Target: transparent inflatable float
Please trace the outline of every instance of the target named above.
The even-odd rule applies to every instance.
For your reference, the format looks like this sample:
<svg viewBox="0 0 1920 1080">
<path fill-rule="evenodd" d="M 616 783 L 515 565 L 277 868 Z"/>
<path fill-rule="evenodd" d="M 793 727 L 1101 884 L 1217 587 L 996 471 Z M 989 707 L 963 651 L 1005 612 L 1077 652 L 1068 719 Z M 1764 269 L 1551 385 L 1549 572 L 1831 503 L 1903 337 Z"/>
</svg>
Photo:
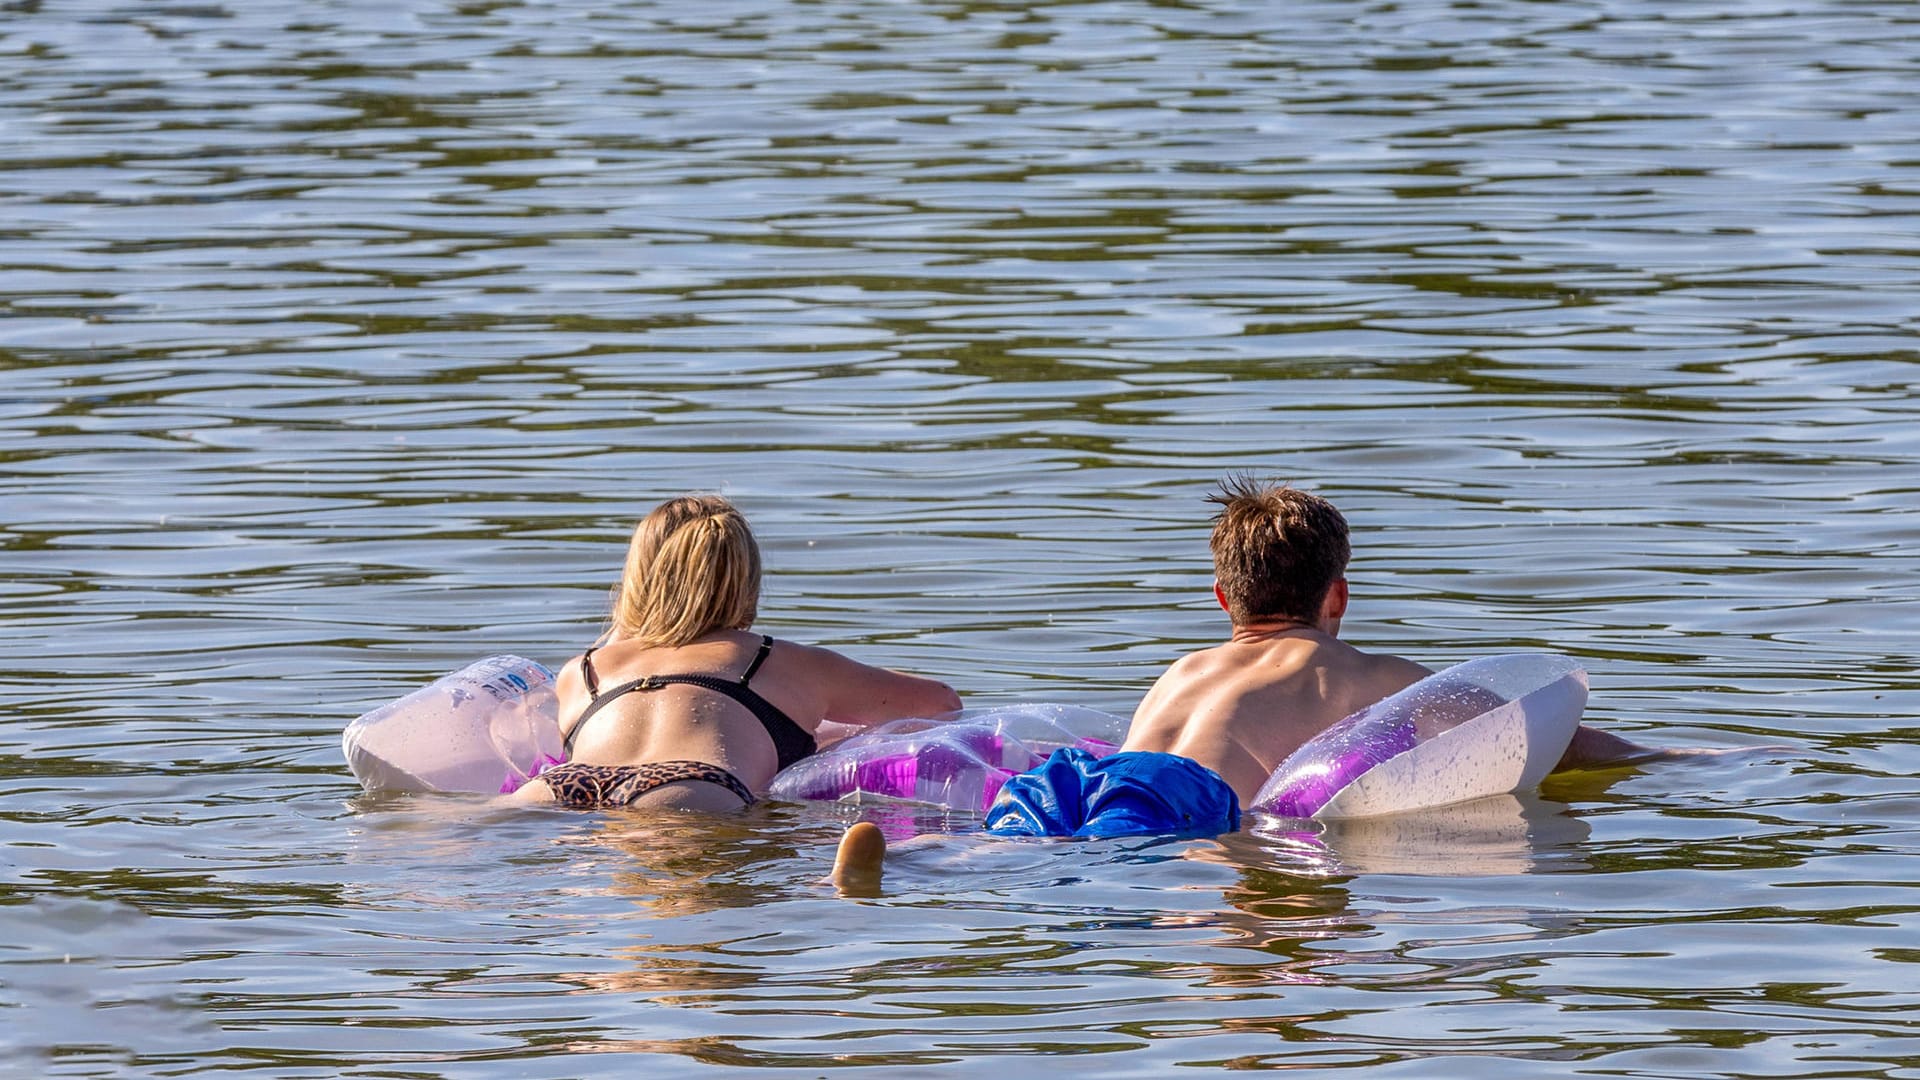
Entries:
<svg viewBox="0 0 1920 1080">
<path fill-rule="evenodd" d="M 1534 787 L 1562 757 L 1578 725 L 1588 697 L 1587 674 L 1574 660 L 1551 654 L 1512 654 L 1472 660 L 1437 672 L 1328 728 L 1296 750 L 1276 770 L 1251 800 L 1249 810 L 1272 815 L 1324 819 L 1363 818 L 1443 806 Z"/>
</svg>

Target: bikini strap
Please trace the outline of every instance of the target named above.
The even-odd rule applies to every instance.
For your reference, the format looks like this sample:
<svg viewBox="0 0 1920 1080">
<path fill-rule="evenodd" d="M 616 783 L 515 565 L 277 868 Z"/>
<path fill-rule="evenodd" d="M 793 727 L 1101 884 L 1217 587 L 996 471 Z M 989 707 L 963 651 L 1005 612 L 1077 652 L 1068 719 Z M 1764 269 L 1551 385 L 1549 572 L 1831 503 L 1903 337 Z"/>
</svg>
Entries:
<svg viewBox="0 0 1920 1080">
<path fill-rule="evenodd" d="M 815 738 L 777 707 L 744 683 L 709 675 L 684 674 L 680 675 L 650 675 L 614 686 L 593 699 L 562 739 L 569 759 L 580 733 L 591 718 L 612 702 L 628 693 L 653 691 L 668 685 L 688 685 L 707 689 L 727 697 L 747 708 L 759 721 L 775 745 L 778 767 L 784 768 L 817 751 Z M 771 638 L 763 642 L 763 650 L 770 650 Z M 765 652 L 752 665 L 757 667 Z"/>
<path fill-rule="evenodd" d="M 570 759 L 579 733 L 585 726 L 588 720 L 608 704 L 630 692 L 655 690 L 666 683 L 659 678 L 649 675 L 614 687 L 604 694 L 597 694 L 563 737 L 563 747 Z"/>
<path fill-rule="evenodd" d="M 768 656 L 770 652 L 773 641 L 770 635 L 762 635 L 762 642 L 756 655 L 740 679 L 740 685 L 746 686 Z"/>
<path fill-rule="evenodd" d="M 581 668 L 589 695 L 598 696 L 598 689 L 599 681 L 592 665 L 591 654 L 600 646 L 596 644 L 587 648 L 581 657 Z"/>
</svg>

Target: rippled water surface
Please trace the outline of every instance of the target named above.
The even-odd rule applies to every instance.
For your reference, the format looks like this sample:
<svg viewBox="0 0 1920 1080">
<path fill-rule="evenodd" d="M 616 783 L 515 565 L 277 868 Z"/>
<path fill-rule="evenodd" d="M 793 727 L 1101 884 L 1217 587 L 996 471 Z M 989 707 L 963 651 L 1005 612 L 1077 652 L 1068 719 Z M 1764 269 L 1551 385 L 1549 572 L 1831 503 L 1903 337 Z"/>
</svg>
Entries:
<svg viewBox="0 0 1920 1080">
<path fill-rule="evenodd" d="M 7 0 L 0 19 L 0 1068 L 25 1075 L 590 1076 L 789 1070 L 808 1075 L 1160 1075 L 1230 1067 L 1430 1077 L 1920 1077 L 1919 706 L 1920 13 L 1900 0 L 1299 3 L 710 0 L 704 3 Z M 724 490 L 757 524 L 770 566 L 764 629 L 952 680 L 972 704 L 1050 699 L 1127 713 L 1167 661 L 1226 632 L 1208 593 L 1204 492 L 1236 468 L 1293 479 L 1338 501 L 1357 530 L 1349 638 L 1435 665 L 1506 650 L 1565 651 L 1592 671 L 1591 722 L 1653 743 L 1747 748 L 1727 758 L 1552 779 L 1539 795 L 1292 838 L 1022 844 L 947 835 L 904 846 L 878 895 L 841 898 L 819 882 L 850 810 L 777 804 L 725 819 L 503 811 L 456 798 L 362 798 L 337 746 L 348 718 L 496 650 L 559 662 L 596 634 L 627 529 L 655 499 L 687 488 Z"/>
</svg>

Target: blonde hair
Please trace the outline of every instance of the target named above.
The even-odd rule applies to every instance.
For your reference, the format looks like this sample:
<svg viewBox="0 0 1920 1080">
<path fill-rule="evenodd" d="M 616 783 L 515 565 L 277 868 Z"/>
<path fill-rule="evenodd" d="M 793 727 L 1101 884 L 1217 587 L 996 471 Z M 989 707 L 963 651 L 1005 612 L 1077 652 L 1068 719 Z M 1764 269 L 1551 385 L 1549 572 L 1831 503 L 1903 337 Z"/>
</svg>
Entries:
<svg viewBox="0 0 1920 1080">
<path fill-rule="evenodd" d="M 650 512 L 636 527 L 629 548 L 623 576 L 613 599 L 611 617 L 614 634 L 648 646 L 680 646 L 718 630 L 747 628 L 756 617 L 761 575 L 761 554 L 744 517 L 728 500 L 716 495 L 686 495 L 667 500 Z"/>
</svg>

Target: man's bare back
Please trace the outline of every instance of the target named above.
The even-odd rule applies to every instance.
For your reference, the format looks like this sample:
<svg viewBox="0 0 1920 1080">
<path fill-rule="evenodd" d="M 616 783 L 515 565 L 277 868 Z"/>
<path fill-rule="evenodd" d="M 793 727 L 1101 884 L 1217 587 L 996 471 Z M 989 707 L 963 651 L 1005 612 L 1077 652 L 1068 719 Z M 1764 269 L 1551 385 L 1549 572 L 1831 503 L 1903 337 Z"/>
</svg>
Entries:
<svg viewBox="0 0 1920 1080">
<path fill-rule="evenodd" d="M 1430 673 L 1421 665 L 1398 657 L 1365 653 L 1342 642 L 1321 627 L 1294 625 L 1273 629 L 1236 627 L 1230 642 L 1188 655 L 1175 662 L 1156 682 L 1136 710 L 1124 749 L 1166 752 L 1187 757 L 1219 773 L 1245 805 L 1277 766 L 1303 743 L 1338 720 L 1392 694 Z"/>
</svg>

